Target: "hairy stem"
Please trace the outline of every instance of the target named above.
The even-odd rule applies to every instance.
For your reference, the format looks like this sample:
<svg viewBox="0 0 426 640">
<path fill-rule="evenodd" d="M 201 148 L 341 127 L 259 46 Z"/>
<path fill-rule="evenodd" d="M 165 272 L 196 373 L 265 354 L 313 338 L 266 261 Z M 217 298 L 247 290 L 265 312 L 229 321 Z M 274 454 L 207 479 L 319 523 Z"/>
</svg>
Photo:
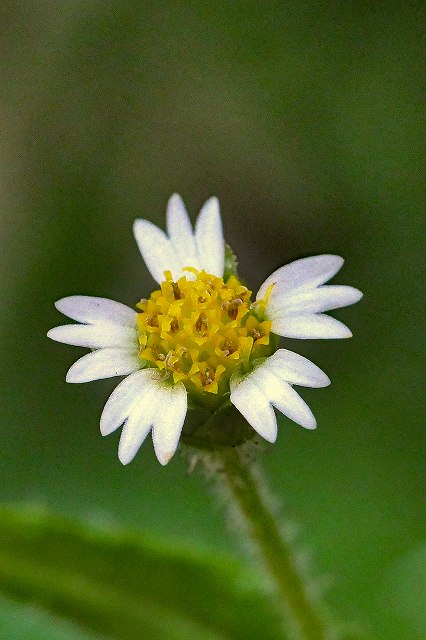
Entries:
<svg viewBox="0 0 426 640">
<path fill-rule="evenodd" d="M 325 621 L 310 597 L 304 576 L 299 571 L 291 550 L 280 529 L 265 493 L 264 483 L 259 480 L 259 474 L 253 466 L 253 462 L 248 460 L 240 448 L 223 447 L 211 453 L 210 461 L 214 463 L 215 473 L 228 495 L 232 506 L 238 513 L 243 522 L 245 530 L 257 548 L 268 574 L 273 582 L 284 608 L 286 621 L 296 640 L 325 640 L 330 637 Z"/>
</svg>

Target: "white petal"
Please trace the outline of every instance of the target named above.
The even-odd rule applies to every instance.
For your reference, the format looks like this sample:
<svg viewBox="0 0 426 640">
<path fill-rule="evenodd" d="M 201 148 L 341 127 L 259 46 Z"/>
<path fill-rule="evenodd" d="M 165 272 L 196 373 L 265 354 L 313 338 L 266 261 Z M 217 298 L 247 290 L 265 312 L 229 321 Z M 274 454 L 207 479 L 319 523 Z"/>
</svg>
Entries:
<svg viewBox="0 0 426 640">
<path fill-rule="evenodd" d="M 303 314 L 279 317 L 272 320 L 272 332 L 278 335 L 286 337 L 304 339 L 326 339 L 349 338 L 352 334 L 348 327 L 336 319 L 326 315 L 318 314 Z"/>
<path fill-rule="evenodd" d="M 279 295 L 272 294 L 267 307 L 267 311 L 268 317 L 272 318 L 281 315 L 301 314 L 322 312 L 347 306 L 356 303 L 361 299 L 363 294 L 357 289 L 349 286 L 335 285 L 327 285 L 318 288 L 306 290 L 304 289 Z"/>
<path fill-rule="evenodd" d="M 72 319 L 83 323 L 94 324 L 98 322 L 107 322 L 113 324 L 131 327 L 135 327 L 136 323 L 136 312 L 125 305 L 109 299 L 89 296 L 81 296 L 77 295 L 63 298 L 59 300 L 55 303 L 56 308 L 62 313 Z"/>
<path fill-rule="evenodd" d="M 291 384 L 317 388 L 328 386 L 330 384 L 330 380 L 326 374 L 317 366 L 305 357 L 291 351 L 283 349 L 279 349 L 265 362 L 271 370 L 283 380 Z"/>
<path fill-rule="evenodd" d="M 224 241 L 219 207 L 219 203 L 216 197 L 211 197 L 203 206 L 196 222 L 195 235 L 197 246 L 200 265 L 207 272 L 222 278 L 224 271 Z"/>
<path fill-rule="evenodd" d="M 179 262 L 172 244 L 163 231 L 149 221 L 138 219 L 134 223 L 134 235 L 140 251 L 148 269 L 155 280 L 160 284 L 164 281 L 164 273 L 167 269 L 171 271 L 176 280 L 180 274 Z"/>
<path fill-rule="evenodd" d="M 133 406 L 138 403 L 145 393 L 150 394 L 154 388 L 153 373 L 153 369 L 145 369 L 134 373 L 130 375 L 117 386 L 108 399 L 103 410 L 100 421 L 100 428 L 102 435 L 107 436 L 121 426 L 126 419 L 131 414 Z"/>
<path fill-rule="evenodd" d="M 265 363 L 256 369 L 253 373 L 255 383 L 268 400 L 282 413 L 298 424 L 308 429 L 314 429 L 316 426 L 316 420 L 308 406 L 294 389 L 270 368 L 270 360 L 268 359 Z"/>
<path fill-rule="evenodd" d="M 72 383 L 83 383 L 98 379 L 102 379 L 116 376 L 127 375 L 141 368 L 141 360 L 136 353 L 118 349 L 107 348 L 98 350 L 85 355 L 74 363 L 69 370 L 66 377 L 66 381 Z"/>
<path fill-rule="evenodd" d="M 123 427 L 119 442 L 118 455 L 119 460 L 123 465 L 127 465 L 132 461 L 151 429 L 152 425 L 152 419 L 147 419 L 146 415 L 139 412 L 131 415 L 131 418 L 127 419 Z"/>
<path fill-rule="evenodd" d="M 48 331 L 47 336 L 52 339 L 62 343 L 96 349 L 114 347 L 125 349 L 133 349 L 137 343 L 137 333 L 136 329 L 105 323 L 98 323 L 95 325 L 84 325 L 78 324 L 64 325 L 53 328 Z"/>
<path fill-rule="evenodd" d="M 167 210 L 167 231 L 172 244 L 180 264 L 181 270 L 189 266 L 200 269 L 197 247 L 191 224 L 183 202 L 181 198 L 178 194 L 174 194 L 169 200 Z M 184 275 L 188 278 L 191 274 L 185 271 Z"/>
<path fill-rule="evenodd" d="M 277 270 L 267 278 L 260 288 L 256 298 L 258 300 L 263 298 L 268 287 L 272 284 L 276 285 L 274 290 L 277 294 L 301 288 L 313 288 L 326 282 L 337 273 L 342 266 L 344 262 L 343 258 L 333 255 L 326 254 L 297 260 L 282 267 Z"/>
<path fill-rule="evenodd" d="M 274 406 L 281 412 L 296 423 L 309 430 L 315 429 L 317 425 L 315 417 L 307 404 L 293 388 L 290 384 L 286 384 L 281 390 L 281 396 L 273 401 Z"/>
<path fill-rule="evenodd" d="M 141 391 L 137 405 L 134 405 L 130 414 L 123 427 L 119 443 L 118 456 L 123 465 L 131 462 L 151 429 L 156 411 L 158 406 L 158 402 L 161 395 L 160 392 L 159 382 L 152 386 L 147 386 Z"/>
<path fill-rule="evenodd" d="M 277 424 L 275 415 L 273 409 L 263 393 L 254 382 L 252 378 L 252 374 L 250 374 L 241 381 L 231 381 L 231 390 L 230 401 L 240 412 L 254 429 L 258 433 L 266 440 L 272 443 L 275 442 L 277 435 Z"/>
<path fill-rule="evenodd" d="M 159 462 L 163 465 L 167 464 L 176 451 L 187 411 L 187 391 L 182 383 L 178 383 L 172 387 L 163 387 L 161 393 L 161 397 L 159 401 L 159 407 L 154 417 L 154 424 L 152 434 L 155 452 Z"/>
</svg>

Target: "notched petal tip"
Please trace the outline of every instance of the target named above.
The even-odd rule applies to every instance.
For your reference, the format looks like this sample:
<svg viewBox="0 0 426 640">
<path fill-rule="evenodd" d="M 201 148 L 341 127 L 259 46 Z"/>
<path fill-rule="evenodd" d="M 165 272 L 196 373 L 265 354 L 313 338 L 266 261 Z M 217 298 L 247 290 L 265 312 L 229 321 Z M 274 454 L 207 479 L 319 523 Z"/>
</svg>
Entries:
<svg viewBox="0 0 426 640">
<path fill-rule="evenodd" d="M 364 296 L 363 292 L 362 292 L 358 289 L 354 287 L 350 287 L 350 288 L 352 291 L 353 295 L 351 304 L 354 304 L 360 301 Z"/>
<path fill-rule="evenodd" d="M 62 309 L 64 304 L 66 304 L 66 303 L 71 296 L 66 296 L 54 302 L 54 305 L 57 310 L 62 313 Z"/>
<path fill-rule="evenodd" d="M 160 233 L 164 234 L 159 227 L 150 221 L 142 218 L 136 218 L 133 223 L 133 233 L 136 240 L 140 248 L 147 239 L 151 240 L 151 236 L 154 234 Z"/>
<path fill-rule="evenodd" d="M 47 333 L 47 337 L 53 340 L 58 342 L 67 344 L 68 340 L 67 339 L 67 331 L 68 327 L 74 325 L 60 325 L 50 329 Z"/>
<path fill-rule="evenodd" d="M 260 434 L 263 438 L 265 440 L 271 444 L 275 444 L 278 434 L 278 430 L 273 433 L 265 433 Z M 257 430 L 256 431 L 258 434 Z"/>
<path fill-rule="evenodd" d="M 118 455 L 119 461 L 124 465 L 122 466 L 126 466 L 134 459 L 135 455 L 136 454 L 130 455 L 126 452 L 124 452 L 124 453 L 119 450 Z"/>
<path fill-rule="evenodd" d="M 345 325 L 341 322 L 339 320 L 339 324 L 341 325 L 337 334 L 325 338 L 328 339 L 348 339 L 353 337 L 353 334 L 351 330 Z"/>
<path fill-rule="evenodd" d="M 325 258 L 327 257 L 334 261 L 335 265 L 340 264 L 340 267 L 342 267 L 345 261 L 343 257 L 336 254 L 322 254 Z"/>
<path fill-rule="evenodd" d="M 331 380 L 328 375 L 323 372 L 322 372 L 324 377 L 323 378 L 321 381 L 321 386 L 317 387 L 318 388 L 323 388 L 328 386 L 331 385 Z"/>
<path fill-rule="evenodd" d="M 162 466 L 166 466 L 172 458 L 174 454 L 174 452 L 168 452 L 163 454 L 157 453 L 156 454 L 158 460 Z"/>
<path fill-rule="evenodd" d="M 72 308 L 76 306 L 80 300 L 93 299 L 91 296 L 77 295 L 72 295 L 68 296 L 65 296 L 55 301 L 54 305 L 57 310 L 64 315 L 68 317 L 72 317 L 69 313 L 72 309 Z"/>
<path fill-rule="evenodd" d="M 86 380 L 82 380 L 77 377 L 71 367 L 68 371 L 65 377 L 65 382 L 73 384 L 77 384 L 86 382 Z"/>
<path fill-rule="evenodd" d="M 343 257 L 335 254 L 321 254 L 317 256 L 313 256 L 313 259 L 317 261 L 324 269 L 328 267 L 334 271 L 334 275 L 343 267 L 345 260 Z"/>
<path fill-rule="evenodd" d="M 218 214 L 220 211 L 220 207 L 218 197 L 214 196 L 211 196 L 211 197 L 207 199 L 203 206 L 203 208 L 205 207 L 212 208 L 216 209 Z"/>
<path fill-rule="evenodd" d="M 106 424 L 102 422 L 102 417 L 101 415 L 100 427 L 100 431 L 101 435 L 105 437 L 111 433 L 111 431 L 112 430 L 108 429 Z"/>
<path fill-rule="evenodd" d="M 182 197 L 176 192 L 174 192 L 170 197 L 168 201 L 168 207 L 172 206 L 170 207 L 176 206 L 185 207 Z"/>
<path fill-rule="evenodd" d="M 133 232 L 136 239 L 139 234 L 143 233 L 144 230 L 149 229 L 151 228 L 153 224 L 146 220 L 141 218 L 138 218 L 134 220 L 133 225 Z"/>
<path fill-rule="evenodd" d="M 166 224 L 168 233 L 170 237 L 174 235 L 175 226 L 182 223 L 186 226 L 191 226 L 184 202 L 180 195 L 175 192 L 168 200 L 166 211 Z"/>
<path fill-rule="evenodd" d="M 307 419 L 303 424 L 301 423 L 300 422 L 301 426 L 308 430 L 315 430 L 317 427 L 317 422 L 314 416 L 312 414 L 312 418 L 309 420 Z"/>
</svg>

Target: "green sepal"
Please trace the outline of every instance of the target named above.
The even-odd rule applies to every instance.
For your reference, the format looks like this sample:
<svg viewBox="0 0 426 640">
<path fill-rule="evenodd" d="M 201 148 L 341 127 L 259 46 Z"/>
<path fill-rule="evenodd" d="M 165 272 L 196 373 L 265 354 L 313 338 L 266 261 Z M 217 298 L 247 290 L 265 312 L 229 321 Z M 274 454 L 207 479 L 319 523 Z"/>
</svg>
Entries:
<svg viewBox="0 0 426 640">
<path fill-rule="evenodd" d="M 239 446 L 250 441 L 259 440 L 259 436 L 236 408 L 231 403 L 228 397 L 217 410 L 212 413 L 199 407 L 189 411 L 184 426 L 181 437 L 181 442 L 194 448 L 206 451 L 211 451 L 218 448 Z"/>
<path fill-rule="evenodd" d="M 237 269 L 238 265 L 238 261 L 236 256 L 229 245 L 225 243 L 225 253 L 224 272 L 223 279 L 225 283 L 226 283 L 230 276 L 234 275 L 235 277 L 239 278 Z"/>
</svg>

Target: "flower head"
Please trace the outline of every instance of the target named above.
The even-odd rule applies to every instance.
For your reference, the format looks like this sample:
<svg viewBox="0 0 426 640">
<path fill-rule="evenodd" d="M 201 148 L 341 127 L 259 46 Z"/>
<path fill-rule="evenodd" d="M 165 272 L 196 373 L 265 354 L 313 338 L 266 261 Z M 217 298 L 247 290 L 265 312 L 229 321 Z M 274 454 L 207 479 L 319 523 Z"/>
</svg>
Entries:
<svg viewBox="0 0 426 640">
<path fill-rule="evenodd" d="M 156 454 L 161 464 L 166 464 L 176 451 L 188 409 L 188 399 L 215 412 L 228 398 L 257 433 L 271 443 L 276 440 L 277 426 L 274 407 L 294 421 L 310 430 L 316 427 L 313 413 L 292 386 L 323 387 L 330 383 L 329 378 L 314 364 L 300 355 L 278 347 L 279 336 L 295 338 L 343 338 L 352 336 L 347 326 L 322 312 L 356 303 L 363 294 L 353 287 L 325 284 L 342 267 L 343 259 L 332 255 L 324 255 L 298 260 L 278 269 L 263 284 L 253 300 L 251 291 L 239 280 L 236 273 L 225 274 L 225 250 L 218 201 L 213 197 L 203 205 L 193 230 L 182 200 L 177 194 L 169 199 L 167 211 L 167 234 L 146 220 L 136 220 L 134 226 L 135 237 L 148 269 L 160 287 L 149 296 L 136 304 L 137 311 L 109 299 L 72 295 L 55 303 L 58 310 L 79 323 L 56 327 L 48 332 L 49 337 L 60 342 L 89 348 L 93 351 L 76 361 L 68 371 L 66 381 L 76 383 L 115 376 L 127 376 L 114 390 L 106 404 L 101 417 L 101 434 L 107 435 L 123 425 L 119 447 L 119 458 L 123 464 L 130 462 L 151 429 Z"/>
</svg>

